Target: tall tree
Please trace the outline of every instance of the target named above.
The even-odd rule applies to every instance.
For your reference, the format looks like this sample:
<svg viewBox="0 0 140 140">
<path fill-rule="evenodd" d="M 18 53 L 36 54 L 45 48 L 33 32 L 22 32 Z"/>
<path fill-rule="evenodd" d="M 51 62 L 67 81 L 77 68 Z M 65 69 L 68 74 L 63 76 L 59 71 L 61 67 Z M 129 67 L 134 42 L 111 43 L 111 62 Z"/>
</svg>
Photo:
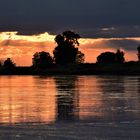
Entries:
<svg viewBox="0 0 140 140">
<path fill-rule="evenodd" d="M 55 42 L 57 43 L 57 47 L 55 48 L 53 52 L 54 56 L 54 60 L 56 64 L 68 64 L 83 63 L 84 61 L 84 54 L 81 52 L 79 50 L 76 46 L 75 48 L 76 44 L 78 47 L 79 45 L 78 39 L 80 39 L 80 36 L 77 34 L 71 31 L 66 31 L 61 34 L 57 35 L 55 38 Z"/>
<path fill-rule="evenodd" d="M 37 52 L 33 55 L 32 62 L 34 67 L 41 68 L 46 68 L 52 65 L 53 63 L 53 59 L 48 52 L 47 52 L 41 51 L 43 52 Z"/>
</svg>

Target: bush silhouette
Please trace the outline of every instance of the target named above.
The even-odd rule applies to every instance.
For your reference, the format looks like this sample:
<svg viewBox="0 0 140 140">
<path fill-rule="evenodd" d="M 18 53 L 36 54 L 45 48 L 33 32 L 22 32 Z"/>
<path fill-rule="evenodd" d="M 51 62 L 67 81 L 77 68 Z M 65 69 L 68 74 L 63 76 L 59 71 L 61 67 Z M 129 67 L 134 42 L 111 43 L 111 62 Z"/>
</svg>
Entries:
<svg viewBox="0 0 140 140">
<path fill-rule="evenodd" d="M 123 63 L 125 60 L 124 56 L 124 52 L 119 50 L 118 49 L 116 53 L 112 52 L 105 52 L 100 54 L 97 58 L 97 62 L 100 63 Z"/>
<path fill-rule="evenodd" d="M 79 50 L 75 45 L 79 46 L 78 38 L 79 40 L 80 38 L 81 37 L 77 34 L 71 31 L 66 31 L 62 33 L 62 35 L 60 34 L 55 37 L 55 42 L 57 43 L 57 47 L 55 48 L 53 52 L 54 56 L 54 60 L 56 64 L 68 64 L 83 63 L 84 61 L 84 54 L 81 52 Z"/>
<path fill-rule="evenodd" d="M 33 67 L 40 68 L 46 68 L 52 65 L 53 63 L 53 59 L 48 52 L 47 52 L 41 51 L 43 52 L 37 52 L 34 54 L 32 59 Z"/>
<path fill-rule="evenodd" d="M 100 63 L 114 63 L 115 61 L 115 53 L 111 52 L 103 52 L 105 53 L 101 53 L 97 58 L 97 62 Z"/>
<path fill-rule="evenodd" d="M 15 67 L 15 65 L 10 58 L 8 58 L 4 61 L 3 66 L 6 67 L 11 68 Z"/>
</svg>

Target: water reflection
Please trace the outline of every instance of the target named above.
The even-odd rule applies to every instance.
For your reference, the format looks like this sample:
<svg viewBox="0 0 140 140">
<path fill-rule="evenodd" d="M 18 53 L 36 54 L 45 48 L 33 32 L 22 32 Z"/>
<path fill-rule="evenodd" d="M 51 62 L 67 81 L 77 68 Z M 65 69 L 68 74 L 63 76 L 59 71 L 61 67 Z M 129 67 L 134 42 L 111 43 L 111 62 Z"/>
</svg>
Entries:
<svg viewBox="0 0 140 140">
<path fill-rule="evenodd" d="M 86 76 L 79 78 L 80 82 L 79 84 L 80 100 L 80 117 L 82 120 L 86 120 L 102 122 L 110 122 L 139 121 L 140 119 L 140 95 L 139 97 L 140 92 L 139 91 L 140 87 L 139 78 L 135 77 L 119 76 L 94 76 L 94 78 L 91 76 L 88 77 Z"/>
<path fill-rule="evenodd" d="M 127 120 L 125 119 L 128 119 L 125 111 L 126 107 L 124 98 L 125 94 L 125 77 L 121 76 L 116 76 L 112 77 L 111 76 L 107 77 L 102 77 L 98 78 L 98 83 L 101 83 L 98 86 L 101 91 L 102 95 L 102 99 L 103 107 L 102 105 L 104 117 L 103 119 L 107 121 L 120 121 L 124 119 L 124 117 L 126 122 Z"/>
<path fill-rule="evenodd" d="M 57 77 L 55 78 L 57 93 L 57 121 L 73 121 L 77 119 L 78 117 L 78 108 L 79 104 L 78 99 L 79 101 L 78 89 L 77 91 L 78 87 L 76 90 L 77 77 L 75 76 L 69 76 L 65 77 Z"/>
<path fill-rule="evenodd" d="M 95 77 L 91 76 L 81 76 L 83 77 L 79 77 L 78 80 L 79 97 L 79 114 L 80 120 L 92 120 L 96 121 L 97 118 L 99 120 L 104 115 L 102 109 L 103 105 L 102 98 L 102 92 L 101 94 L 98 81 L 98 77 L 94 76 Z"/>
<path fill-rule="evenodd" d="M 2 77 L 4 76 L 0 77 L 0 123 L 11 123 L 9 124 L 16 123 L 24 123 L 28 122 L 35 123 L 39 123 L 43 122 L 47 123 L 54 122 L 56 113 L 55 110 L 56 107 L 55 98 L 56 93 L 55 88 L 55 83 L 54 79 L 50 77 L 45 78 L 27 76 L 27 77 L 14 76 L 6 77 Z"/>
<path fill-rule="evenodd" d="M 50 77 L 30 76 L 1 76 L 0 79 L 0 123 L 6 123 L 10 124 L 17 123 L 42 123 L 49 124 L 47 123 L 68 122 L 80 121 L 101 122 L 121 122 L 127 121 L 131 122 L 136 121 L 140 121 L 140 77 L 118 76 L 54 76 Z"/>
</svg>

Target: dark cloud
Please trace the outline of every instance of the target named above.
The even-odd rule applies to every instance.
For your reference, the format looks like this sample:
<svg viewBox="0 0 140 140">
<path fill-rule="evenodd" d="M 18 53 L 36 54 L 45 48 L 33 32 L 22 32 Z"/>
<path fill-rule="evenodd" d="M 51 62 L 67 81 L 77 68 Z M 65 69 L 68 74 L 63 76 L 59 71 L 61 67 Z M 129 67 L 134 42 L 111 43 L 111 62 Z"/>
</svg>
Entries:
<svg viewBox="0 0 140 140">
<path fill-rule="evenodd" d="M 109 40 L 106 44 L 113 47 L 114 48 L 121 48 L 125 50 L 131 51 L 135 51 L 136 50 L 138 45 L 140 42 L 140 40 L 128 39 L 122 39 L 118 40 L 114 39 L 113 40 Z"/>
<path fill-rule="evenodd" d="M 139 25 L 135 25 L 133 26 L 113 26 L 107 27 L 109 26 L 105 26 L 98 28 L 99 27 L 95 28 L 89 28 L 91 27 L 83 28 L 79 29 L 81 28 L 74 29 L 81 34 L 82 34 L 82 37 L 91 38 L 89 37 L 98 38 L 118 38 L 133 37 L 140 37 L 140 27 Z"/>
<path fill-rule="evenodd" d="M 104 38 L 100 39 L 95 39 L 93 42 L 92 40 L 88 40 L 88 42 L 86 44 L 82 45 L 81 44 L 81 49 L 85 49 L 88 50 L 86 49 L 92 50 L 101 49 L 105 51 L 108 49 L 112 50 L 113 48 L 113 50 L 122 49 L 126 51 L 136 51 L 138 46 L 140 43 L 140 38 L 109 38 L 107 39 Z"/>
<path fill-rule="evenodd" d="M 140 1 L 138 0 L 98 0 L 57 0 L 59 1 L 53 0 L 0 0 L 0 30 L 3 31 L 14 31 L 12 30 L 20 31 L 21 34 L 32 34 L 47 31 L 54 34 L 61 32 L 64 30 L 71 29 L 75 30 L 85 37 L 112 37 L 110 36 L 117 37 L 136 36 L 140 36 L 140 28 L 135 29 L 134 27 L 137 25 L 140 25 L 140 17 L 139 19 L 140 7 L 139 9 Z M 117 26 L 118 30 L 110 31 L 104 31 L 100 30 L 105 27 L 109 28 Z"/>
</svg>

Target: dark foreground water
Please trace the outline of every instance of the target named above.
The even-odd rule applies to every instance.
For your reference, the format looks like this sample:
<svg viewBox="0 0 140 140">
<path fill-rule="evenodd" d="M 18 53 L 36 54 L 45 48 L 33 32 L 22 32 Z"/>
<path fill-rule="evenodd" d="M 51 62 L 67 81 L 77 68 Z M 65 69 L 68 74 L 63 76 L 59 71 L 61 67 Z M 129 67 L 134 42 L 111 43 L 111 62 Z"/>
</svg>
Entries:
<svg viewBox="0 0 140 140">
<path fill-rule="evenodd" d="M 0 137 L 2 140 L 27 139 L 25 140 L 32 139 L 38 140 L 51 139 L 63 139 L 97 139 L 140 139 L 140 134 L 139 136 L 140 128 L 140 77 L 136 76 L 66 76 L 51 76 L 47 77 L 35 76 L 0 76 Z"/>
</svg>

